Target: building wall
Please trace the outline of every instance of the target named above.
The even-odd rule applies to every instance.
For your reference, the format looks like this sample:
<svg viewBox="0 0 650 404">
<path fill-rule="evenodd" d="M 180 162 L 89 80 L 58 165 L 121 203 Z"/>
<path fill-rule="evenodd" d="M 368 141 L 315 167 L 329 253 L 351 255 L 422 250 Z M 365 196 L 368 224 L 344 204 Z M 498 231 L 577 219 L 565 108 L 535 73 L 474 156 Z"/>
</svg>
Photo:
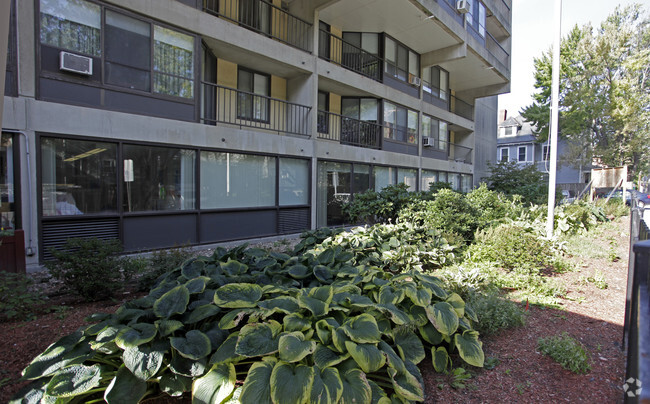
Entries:
<svg viewBox="0 0 650 404">
<path fill-rule="evenodd" d="M 475 110 L 475 120 L 476 124 L 475 137 L 475 149 L 474 178 L 473 182 L 476 187 L 482 182 L 482 180 L 490 175 L 488 167 L 488 163 L 495 163 L 495 159 L 497 146 L 497 120 L 498 98 L 495 96 L 476 99 Z"/>
</svg>

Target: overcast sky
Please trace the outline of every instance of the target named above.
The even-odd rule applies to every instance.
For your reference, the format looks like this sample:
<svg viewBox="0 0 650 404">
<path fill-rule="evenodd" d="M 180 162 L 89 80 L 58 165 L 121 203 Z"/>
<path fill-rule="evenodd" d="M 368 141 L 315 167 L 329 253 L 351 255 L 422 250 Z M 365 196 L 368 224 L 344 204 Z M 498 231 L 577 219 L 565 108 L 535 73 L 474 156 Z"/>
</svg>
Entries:
<svg viewBox="0 0 650 404">
<path fill-rule="evenodd" d="M 517 115 L 521 109 L 531 104 L 534 90 L 534 68 L 533 59 L 540 56 L 545 51 L 551 48 L 553 40 L 553 32 L 554 24 L 553 17 L 555 0 L 512 0 L 512 52 L 511 75 L 511 93 L 499 95 L 499 109 L 506 109 L 509 116 Z M 614 11 L 617 5 L 625 5 L 639 3 L 643 5 L 646 15 L 650 10 L 650 0 L 562 0 L 562 23 L 561 28 L 563 38 L 575 24 L 581 26 L 590 22 L 593 28 L 599 27 L 601 22 Z"/>
</svg>

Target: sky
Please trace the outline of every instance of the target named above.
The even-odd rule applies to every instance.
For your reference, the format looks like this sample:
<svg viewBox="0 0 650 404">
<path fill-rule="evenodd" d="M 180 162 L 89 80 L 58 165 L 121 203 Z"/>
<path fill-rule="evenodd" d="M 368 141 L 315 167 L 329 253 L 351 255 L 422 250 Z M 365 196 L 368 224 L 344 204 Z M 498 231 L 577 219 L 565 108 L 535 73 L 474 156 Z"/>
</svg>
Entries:
<svg viewBox="0 0 650 404">
<path fill-rule="evenodd" d="M 512 44 L 511 77 L 511 93 L 499 95 L 499 110 L 504 109 L 508 111 L 508 117 L 518 115 L 522 108 L 532 104 L 532 95 L 534 91 L 534 64 L 533 59 L 551 48 L 554 36 L 553 31 L 555 24 L 553 19 L 555 0 L 512 0 Z M 562 0 L 562 9 L 561 32 L 563 38 L 575 25 L 582 26 L 590 22 L 595 29 L 611 14 L 619 4 L 623 7 L 630 4 L 639 3 L 643 5 L 646 15 L 650 12 L 650 0 Z"/>
</svg>

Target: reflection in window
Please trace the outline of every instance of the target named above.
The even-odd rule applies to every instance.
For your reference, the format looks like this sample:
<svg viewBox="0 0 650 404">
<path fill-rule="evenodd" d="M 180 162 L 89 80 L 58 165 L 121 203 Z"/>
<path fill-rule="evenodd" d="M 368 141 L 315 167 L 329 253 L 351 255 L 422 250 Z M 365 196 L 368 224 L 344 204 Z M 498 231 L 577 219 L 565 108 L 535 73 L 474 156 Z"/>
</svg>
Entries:
<svg viewBox="0 0 650 404">
<path fill-rule="evenodd" d="M 408 185 L 408 191 L 412 192 L 417 190 L 417 169 L 410 169 L 398 168 L 398 183 L 403 183 Z"/>
<path fill-rule="evenodd" d="M 108 143 L 89 141 L 58 139 L 54 138 L 42 138 L 41 149 L 42 207 L 44 216 L 93 214 L 100 213 L 112 213 L 117 211 L 117 192 L 116 145 Z"/>
<path fill-rule="evenodd" d="M 460 191 L 461 189 L 460 178 L 460 174 L 456 173 L 448 173 L 448 177 L 447 181 L 451 184 L 452 189 L 456 191 Z"/>
<path fill-rule="evenodd" d="M 389 185 L 393 185 L 397 184 L 397 168 L 393 167 L 374 166 L 374 183 L 375 191 L 379 192 L 384 188 Z"/>
<path fill-rule="evenodd" d="M 370 166 L 366 165 L 359 164 L 355 164 L 353 168 L 354 172 L 353 177 L 353 193 L 357 193 L 366 191 L 370 189 L 370 173 L 371 171 Z"/>
<path fill-rule="evenodd" d="M 195 152 L 191 150 L 135 145 L 125 145 L 123 149 L 124 153 L 124 199 L 123 204 L 125 212 L 146 211 L 186 210 L 195 208 Z"/>
<path fill-rule="evenodd" d="M 106 82 L 123 87 L 145 91 L 150 91 L 151 48 L 150 33 L 150 24 L 112 11 L 106 11 L 106 20 L 105 56 Z"/>
<path fill-rule="evenodd" d="M 12 135 L 3 133 L 0 139 L 0 231 L 12 230 L 16 228 L 16 212 L 14 162 L 14 148 Z"/>
<path fill-rule="evenodd" d="M 385 101 L 384 104 L 384 137 L 402 142 L 407 142 L 413 144 L 417 143 L 417 136 L 418 116 L 417 112 L 395 104 Z"/>
<path fill-rule="evenodd" d="M 220 152 L 211 152 L 203 151 L 201 155 L 200 169 L 201 175 L 201 209 L 230 208 L 241 208 L 271 206 L 275 206 L 276 172 L 275 158 L 272 157 Z"/>
<path fill-rule="evenodd" d="M 420 187 L 421 191 L 429 191 L 430 189 L 431 184 L 437 182 L 438 178 L 438 174 L 436 171 L 426 170 L 422 170 L 421 174 L 421 178 Z"/>
<path fill-rule="evenodd" d="M 472 175 L 466 174 L 461 174 L 461 190 L 463 193 L 467 193 L 471 191 L 473 187 L 473 181 Z"/>
<path fill-rule="evenodd" d="M 238 119 L 257 120 L 255 121 L 269 122 L 269 108 L 270 106 L 268 97 L 270 90 L 270 77 L 265 75 L 244 70 L 239 70 L 238 77 L 238 85 L 237 87 L 240 91 L 238 95 L 237 112 Z"/>
<path fill-rule="evenodd" d="M 189 98 L 193 98 L 193 52 L 194 42 L 192 37 L 170 29 L 154 26 L 154 92 L 164 94 Z"/>
<path fill-rule="evenodd" d="M 330 162 L 318 162 L 318 168 L 317 207 L 317 224 L 319 227 L 341 225 L 345 223 L 345 218 L 342 209 L 343 204 L 350 201 L 351 193 L 351 164 Z"/>
<path fill-rule="evenodd" d="M 309 160 L 286 158 L 280 158 L 279 165 L 280 176 L 279 177 L 279 203 L 281 206 L 292 205 L 305 205 L 309 203 Z"/>
<path fill-rule="evenodd" d="M 100 56 L 101 9 L 98 5 L 81 0 L 40 0 L 40 39 L 41 43 L 67 50 L 94 56 Z"/>
</svg>

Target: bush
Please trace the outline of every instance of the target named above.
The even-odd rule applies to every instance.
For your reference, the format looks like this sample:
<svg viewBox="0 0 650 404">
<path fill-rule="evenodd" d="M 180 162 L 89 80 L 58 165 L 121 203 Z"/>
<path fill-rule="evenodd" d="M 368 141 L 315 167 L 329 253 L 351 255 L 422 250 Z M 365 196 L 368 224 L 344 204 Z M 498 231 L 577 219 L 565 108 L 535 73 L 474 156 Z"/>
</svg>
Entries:
<svg viewBox="0 0 650 404">
<path fill-rule="evenodd" d="M 582 344 L 565 332 L 560 336 L 554 336 L 538 339 L 538 348 L 542 354 L 548 355 L 554 360 L 559 363 L 562 367 L 575 373 L 587 373 L 592 369 L 589 360 L 589 356 Z"/>
<path fill-rule="evenodd" d="M 482 229 L 503 222 L 508 219 L 515 219 L 520 216 L 523 211 L 523 207 L 519 198 L 513 198 L 509 197 L 504 194 L 494 191 L 488 189 L 484 182 L 478 187 L 467 194 L 466 198 L 477 214 L 477 228 Z"/>
<path fill-rule="evenodd" d="M 30 320 L 35 317 L 34 312 L 36 306 L 45 302 L 39 293 L 30 290 L 30 286 L 34 283 L 31 279 L 22 274 L 12 273 L 0 271 L 0 312 L 3 318 L 7 320 L 19 319 L 22 320 Z"/>
<path fill-rule="evenodd" d="M 384 188 L 379 193 L 371 190 L 355 194 L 353 200 L 347 203 L 343 207 L 343 212 L 348 216 L 350 223 L 364 223 L 368 224 L 379 223 L 385 223 L 396 220 L 399 211 L 407 204 L 421 198 L 421 194 L 408 192 L 408 185 L 401 183 L 396 185 L 390 185 Z"/>
<path fill-rule="evenodd" d="M 142 274 L 138 281 L 139 290 L 147 290 L 154 285 L 156 280 L 161 276 L 178 268 L 188 259 L 193 255 L 192 250 L 186 246 L 182 246 L 174 248 L 154 251 L 149 259 L 144 262 L 137 263 L 140 259 L 136 259 L 136 263 L 141 268 L 137 271 Z"/>
<path fill-rule="evenodd" d="M 470 296 L 468 303 L 477 315 L 478 321 L 475 325 L 476 330 L 482 335 L 491 335 L 496 334 L 499 330 L 521 326 L 525 325 L 526 313 L 517 303 L 502 297 L 498 293 L 492 292 L 490 293 L 475 293 Z"/>
<path fill-rule="evenodd" d="M 118 254 L 123 250 L 118 240 L 104 240 L 96 238 L 69 238 L 61 249 L 50 249 L 56 260 L 45 264 L 54 278 L 61 280 L 66 287 L 74 291 L 83 298 L 88 301 L 102 300 L 113 296 L 114 292 L 120 289 L 125 281 L 129 279 L 131 275 L 128 271 L 123 271 L 121 259 Z"/>
<path fill-rule="evenodd" d="M 477 232 L 476 244 L 471 245 L 467 251 L 467 255 L 472 262 L 492 261 L 504 269 L 521 273 L 538 273 L 542 269 L 553 265 L 554 259 L 553 246 L 547 241 L 539 237 L 528 229 L 514 224 L 506 224 L 493 228 L 491 228 Z"/>
<path fill-rule="evenodd" d="M 630 214 L 630 208 L 619 198 L 615 198 L 608 201 L 605 199 L 599 199 L 595 201 L 595 205 L 602 210 L 603 214 L 607 217 L 617 217 L 626 216 Z"/>
<path fill-rule="evenodd" d="M 442 189 L 436 194 L 434 199 L 429 201 L 423 201 L 421 200 L 412 202 L 399 213 L 399 221 L 403 221 L 438 229 L 447 237 L 449 235 L 459 235 L 464 242 L 470 242 L 478 225 L 477 216 L 477 212 L 470 204 L 463 194 L 447 189 Z"/>
<path fill-rule="evenodd" d="M 522 164 L 512 161 L 507 162 L 499 162 L 495 165 L 488 163 L 488 168 L 490 172 L 490 176 L 486 178 L 489 189 L 508 195 L 519 195 L 524 203 L 538 204 L 542 204 L 547 201 L 548 185 L 544 178 L 544 175 L 533 165 Z"/>
</svg>

